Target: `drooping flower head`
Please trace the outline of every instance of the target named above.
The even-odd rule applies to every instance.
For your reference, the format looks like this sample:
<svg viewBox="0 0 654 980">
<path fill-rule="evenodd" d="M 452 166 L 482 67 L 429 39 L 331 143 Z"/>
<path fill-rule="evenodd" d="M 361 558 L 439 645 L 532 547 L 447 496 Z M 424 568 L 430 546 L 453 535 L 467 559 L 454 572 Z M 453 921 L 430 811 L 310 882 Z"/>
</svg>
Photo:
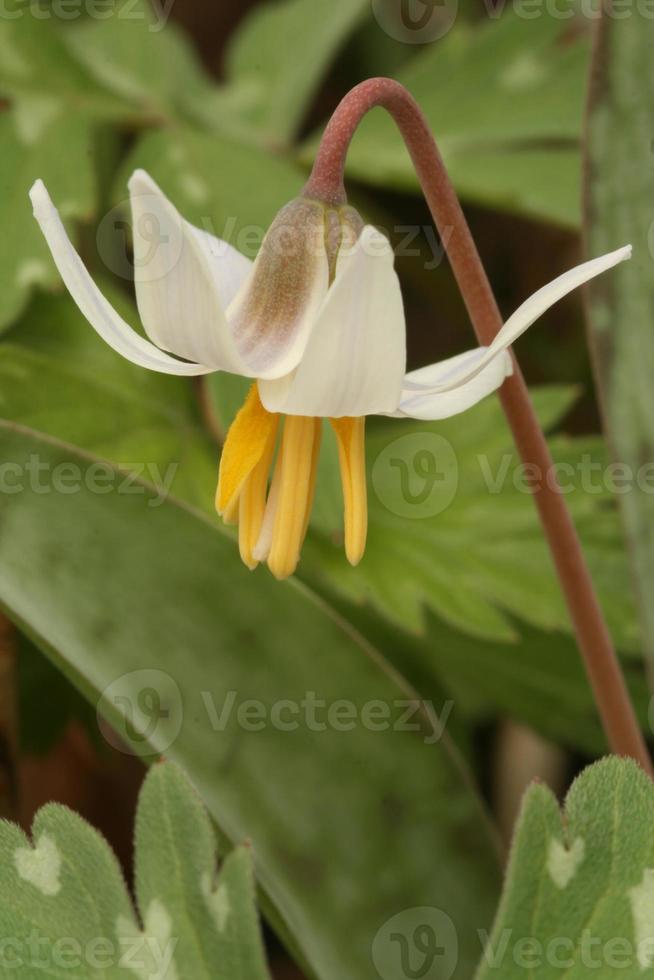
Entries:
<svg viewBox="0 0 654 980">
<path fill-rule="evenodd" d="M 216 499 L 217 509 L 227 523 L 238 523 L 240 554 L 250 569 L 265 560 L 278 579 L 289 576 L 297 566 L 312 507 L 323 419 L 330 421 L 338 441 L 345 515 L 345 551 L 353 565 L 363 556 L 368 528 L 364 444 L 365 416 L 375 414 L 433 420 L 461 413 L 495 390 L 513 372 L 509 346 L 551 305 L 581 284 L 630 256 L 630 246 L 577 266 L 538 291 L 511 316 L 490 346 L 478 348 L 406 374 L 405 314 L 390 241 L 347 204 L 335 204 L 302 196 L 286 205 L 274 220 L 253 263 L 225 242 L 186 222 L 145 171 L 136 171 L 129 183 L 133 228 L 136 300 L 148 341 L 125 322 L 99 291 L 72 245 L 42 182 L 36 182 L 30 194 L 35 214 L 65 284 L 84 316 L 114 350 L 144 368 L 188 377 L 223 370 L 254 379 L 248 397 L 228 433 L 222 454 Z"/>
</svg>

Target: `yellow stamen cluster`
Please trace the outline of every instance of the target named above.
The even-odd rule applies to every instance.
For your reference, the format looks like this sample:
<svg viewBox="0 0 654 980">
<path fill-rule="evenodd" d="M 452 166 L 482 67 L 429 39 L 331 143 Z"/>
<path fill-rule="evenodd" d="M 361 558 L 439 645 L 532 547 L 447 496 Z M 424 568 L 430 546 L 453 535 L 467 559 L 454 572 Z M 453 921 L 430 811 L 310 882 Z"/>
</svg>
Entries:
<svg viewBox="0 0 654 980">
<path fill-rule="evenodd" d="M 293 416 L 282 417 L 265 411 L 255 383 L 228 433 L 223 450 L 215 506 L 227 524 L 238 522 L 240 555 L 245 564 L 252 569 L 261 561 L 267 561 L 269 568 L 278 579 L 286 578 L 295 571 L 308 526 L 314 498 L 323 420 L 311 417 Z M 344 418 L 331 420 L 338 442 L 345 515 L 345 549 L 348 560 L 356 565 L 364 553 L 367 528 L 367 506 L 364 439 L 365 419 Z M 277 449 L 270 488 L 268 482 Z"/>
</svg>

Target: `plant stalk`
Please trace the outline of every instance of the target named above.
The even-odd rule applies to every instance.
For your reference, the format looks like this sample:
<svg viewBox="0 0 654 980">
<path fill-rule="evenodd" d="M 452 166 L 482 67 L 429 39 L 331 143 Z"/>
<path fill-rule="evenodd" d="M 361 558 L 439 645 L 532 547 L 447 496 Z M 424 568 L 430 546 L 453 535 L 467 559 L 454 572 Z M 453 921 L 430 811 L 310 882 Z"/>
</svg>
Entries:
<svg viewBox="0 0 654 980">
<path fill-rule="evenodd" d="M 498 393 L 522 460 L 550 478 L 533 485 L 534 498 L 575 630 L 577 640 L 609 745 L 614 753 L 634 759 L 654 778 L 652 761 L 639 726 L 571 515 L 556 480 L 551 454 L 537 418 L 522 374 L 514 358 L 514 373 L 503 384 Z M 480 344 L 489 345 L 502 326 L 502 318 L 466 220 L 425 116 L 409 92 L 397 82 L 386 78 L 373 78 L 358 85 L 340 102 L 326 128 L 304 194 L 338 205 L 345 202 L 344 171 L 347 151 L 361 118 L 370 110 L 380 106 L 390 113 L 399 129 L 408 150 Z"/>
</svg>

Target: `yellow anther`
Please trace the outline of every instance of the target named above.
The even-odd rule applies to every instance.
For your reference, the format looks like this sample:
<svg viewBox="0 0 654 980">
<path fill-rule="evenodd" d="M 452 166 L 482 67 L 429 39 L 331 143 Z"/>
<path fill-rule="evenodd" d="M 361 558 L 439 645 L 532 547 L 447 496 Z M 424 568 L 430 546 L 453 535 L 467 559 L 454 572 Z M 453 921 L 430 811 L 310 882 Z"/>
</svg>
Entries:
<svg viewBox="0 0 654 980">
<path fill-rule="evenodd" d="M 216 493 L 216 511 L 229 519 L 235 517 L 235 503 L 246 481 L 263 456 L 277 428 L 279 416 L 268 412 L 262 405 L 256 383 L 251 388 L 244 404 L 237 415 L 228 432 L 221 456 L 218 485 Z"/>
<path fill-rule="evenodd" d="M 277 579 L 284 579 L 293 573 L 297 565 L 307 525 L 307 515 L 310 510 L 313 498 L 321 425 L 320 420 L 308 417 L 288 416 L 285 420 L 281 449 L 278 498 L 276 504 L 271 548 L 268 557 L 268 566 Z"/>
<path fill-rule="evenodd" d="M 368 520 L 365 457 L 365 417 L 359 418 L 342 418 L 330 420 L 337 437 L 344 504 L 345 553 L 348 560 L 352 565 L 358 564 L 364 554 L 366 542 Z"/>
<path fill-rule="evenodd" d="M 268 434 L 268 440 L 261 458 L 245 481 L 239 497 L 239 547 L 242 560 L 250 569 L 254 569 L 258 563 L 254 556 L 254 552 L 262 527 L 266 505 L 268 477 L 274 454 L 277 431 L 277 417 L 275 417 L 275 424 Z"/>
</svg>

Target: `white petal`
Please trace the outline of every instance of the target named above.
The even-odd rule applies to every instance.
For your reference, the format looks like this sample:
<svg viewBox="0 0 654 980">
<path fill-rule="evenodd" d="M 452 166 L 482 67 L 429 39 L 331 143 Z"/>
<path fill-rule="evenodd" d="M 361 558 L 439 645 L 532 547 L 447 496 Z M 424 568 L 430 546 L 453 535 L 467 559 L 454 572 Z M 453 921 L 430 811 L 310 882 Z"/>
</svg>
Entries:
<svg viewBox="0 0 654 980">
<path fill-rule="evenodd" d="M 393 253 L 389 241 L 372 226 L 366 226 L 353 249 L 341 252 L 338 257 L 336 277 L 321 308 L 301 361 L 294 373 L 277 381 L 259 383 L 260 396 L 265 407 L 270 411 L 300 415 L 330 417 L 357 416 L 393 411 L 398 405 L 406 363 L 405 324 L 400 286 L 393 265 Z"/>
<path fill-rule="evenodd" d="M 325 242 L 325 207 L 320 203 L 304 198 L 297 198 L 281 209 L 267 232 L 252 270 L 227 311 L 227 319 L 240 352 L 247 363 L 251 375 L 264 379 L 278 379 L 295 369 L 302 356 L 329 286 L 329 265 Z"/>
<path fill-rule="evenodd" d="M 512 375 L 513 363 L 510 354 L 506 351 L 502 352 L 464 383 L 456 388 L 448 390 L 438 389 L 439 382 L 442 386 L 448 377 L 465 365 L 469 368 L 480 362 L 487 352 L 487 348 L 478 348 L 411 373 L 406 377 L 399 408 L 393 415 L 397 417 L 409 417 L 424 420 L 440 420 L 460 413 L 470 408 L 501 386 L 506 377 Z M 416 379 L 425 381 L 431 379 L 433 386 L 416 384 Z"/>
<path fill-rule="evenodd" d="M 105 298 L 93 281 L 69 239 L 57 210 L 54 206 L 42 181 L 38 180 L 33 186 L 30 192 L 35 217 L 46 239 L 56 265 L 68 290 L 79 309 L 100 336 L 116 351 L 137 365 L 163 373 L 188 376 L 209 373 L 214 368 L 196 363 L 182 363 L 169 356 L 139 335 L 122 319 Z"/>
<path fill-rule="evenodd" d="M 143 324 L 150 339 L 160 347 L 183 357 L 235 373 L 247 374 L 247 369 L 229 329 L 224 312 L 251 269 L 252 263 L 226 243 L 185 221 L 151 178 L 143 170 L 136 170 L 129 182 L 133 229 L 135 283 L 137 303 Z"/>
<path fill-rule="evenodd" d="M 224 311 L 228 308 L 253 268 L 253 261 L 240 252 L 230 244 L 202 229 L 189 225 L 191 229 L 198 239 L 212 269 L 214 280 L 217 284 L 219 296 Z"/>
<path fill-rule="evenodd" d="M 442 390 L 452 378 L 474 371 L 486 356 L 488 348 L 482 346 L 409 372 L 405 377 L 403 383 L 403 397 L 407 392 L 428 393 L 434 390 Z"/>
<path fill-rule="evenodd" d="M 485 367 L 499 353 L 507 348 L 520 336 L 545 312 L 559 300 L 584 283 L 631 257 L 631 246 L 629 245 L 575 267 L 540 289 L 521 305 L 505 323 L 483 356 L 471 366 L 466 366 L 455 372 L 442 384 L 440 390 L 451 390 L 466 382 Z"/>
</svg>

